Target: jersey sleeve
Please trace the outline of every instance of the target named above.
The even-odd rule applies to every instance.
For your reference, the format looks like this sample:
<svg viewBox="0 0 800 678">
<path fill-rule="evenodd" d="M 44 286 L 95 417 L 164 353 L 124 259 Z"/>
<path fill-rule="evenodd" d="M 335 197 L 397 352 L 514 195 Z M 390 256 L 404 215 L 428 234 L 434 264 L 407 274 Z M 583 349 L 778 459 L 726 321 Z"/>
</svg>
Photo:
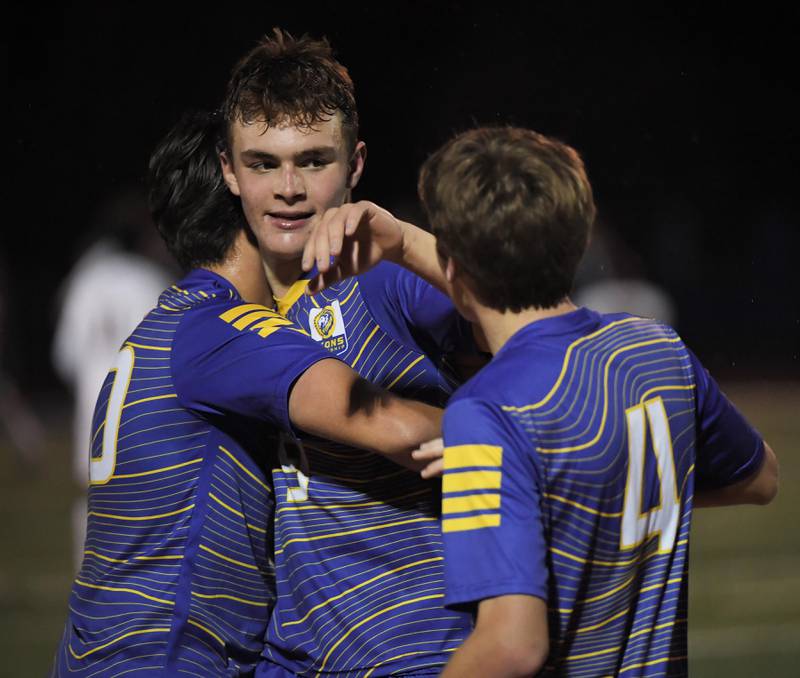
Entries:
<svg viewBox="0 0 800 678">
<path fill-rule="evenodd" d="M 176 333 L 172 357 L 173 375 L 181 405 L 202 415 L 237 415 L 270 423 L 292 432 L 288 409 L 288 399 L 294 382 L 313 364 L 323 359 L 335 359 L 292 322 L 269 309 L 252 304 L 241 304 L 226 308 L 203 309 L 187 315 Z"/>
<path fill-rule="evenodd" d="M 764 451 L 763 439 L 722 392 L 715 381 L 693 353 L 689 351 L 696 384 L 696 430 L 697 450 L 695 470 L 697 490 L 708 490 L 727 486 L 745 478 L 757 470 L 763 461 Z"/>
<path fill-rule="evenodd" d="M 426 353 L 447 353 L 468 346 L 472 339 L 472 334 L 468 323 L 460 317 L 451 300 L 439 290 L 408 270 L 389 262 L 382 262 L 363 277 L 366 283 L 362 289 L 369 302 L 370 307 L 377 312 L 381 326 L 392 326 L 402 335 L 409 334 L 408 338 L 416 341 Z"/>
<path fill-rule="evenodd" d="M 445 555 L 445 605 L 456 608 L 471 607 L 481 600 L 502 595 L 525 594 L 547 599 L 546 548 L 541 510 L 541 490 L 540 475 L 530 451 L 531 445 L 503 419 L 502 410 L 472 397 L 453 402 L 445 411 L 443 429 L 445 446 L 444 461 L 442 524 Z"/>
</svg>

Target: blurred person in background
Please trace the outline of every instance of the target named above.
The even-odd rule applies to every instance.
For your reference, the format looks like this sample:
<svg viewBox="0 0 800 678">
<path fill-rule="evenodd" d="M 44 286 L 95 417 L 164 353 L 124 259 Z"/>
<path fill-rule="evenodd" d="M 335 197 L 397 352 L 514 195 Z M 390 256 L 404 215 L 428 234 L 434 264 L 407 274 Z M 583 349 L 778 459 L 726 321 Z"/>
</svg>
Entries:
<svg viewBox="0 0 800 678">
<path fill-rule="evenodd" d="M 655 319 L 672 326 L 677 324 L 676 304 L 667 290 L 650 279 L 646 273 L 643 261 L 623 240 L 618 233 L 599 219 L 594 229 L 585 255 L 577 270 L 573 298 L 577 306 L 585 306 L 602 313 L 624 312 Z"/>
<path fill-rule="evenodd" d="M 86 521 L 86 490 L 88 486 L 92 415 L 101 385 L 122 343 L 151 307 L 153 301 L 174 277 L 168 263 L 168 256 L 150 216 L 144 191 L 135 186 L 125 186 L 107 197 L 100 205 L 94 218 L 88 245 L 80 255 L 62 284 L 57 296 L 58 316 L 52 347 L 52 360 L 55 370 L 73 394 L 73 473 L 77 486 L 82 492 L 73 505 L 73 549 L 76 569 L 81 563 Z"/>
</svg>

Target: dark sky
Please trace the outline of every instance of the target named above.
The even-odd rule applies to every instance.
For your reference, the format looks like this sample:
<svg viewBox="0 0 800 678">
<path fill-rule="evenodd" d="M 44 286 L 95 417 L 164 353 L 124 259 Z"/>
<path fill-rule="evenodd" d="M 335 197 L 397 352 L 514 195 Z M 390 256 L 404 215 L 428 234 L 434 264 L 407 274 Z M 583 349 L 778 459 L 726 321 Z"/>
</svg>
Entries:
<svg viewBox="0 0 800 678">
<path fill-rule="evenodd" d="M 84 243 L 98 203 L 115 189 L 142 178 L 152 147 L 185 109 L 216 106 L 233 63 L 273 26 L 328 37 L 356 83 L 364 139 L 369 147 L 367 171 L 356 195 L 414 215 L 416 170 L 426 155 L 455 132 L 478 123 L 510 123 L 532 127 L 570 143 L 585 156 L 604 226 L 615 233 L 621 248 L 635 253 L 640 272 L 667 289 L 679 306 L 678 330 L 712 369 L 739 376 L 800 376 L 800 316 L 794 260 L 800 244 L 797 36 L 800 25 L 797 6 L 761 3 L 734 10 L 725 5 L 649 2 L 608 8 L 606 3 L 539 2 L 519 3 L 294 3 L 296 10 L 270 8 L 280 3 L 224 3 L 215 14 L 199 10 L 200 4 L 90 3 L 52 9 L 31 2 L 6 23 L 5 70 L 11 158 L 1 254 L 6 297 L 2 363 L 33 390 L 54 382 L 48 363 L 55 290 Z"/>
</svg>

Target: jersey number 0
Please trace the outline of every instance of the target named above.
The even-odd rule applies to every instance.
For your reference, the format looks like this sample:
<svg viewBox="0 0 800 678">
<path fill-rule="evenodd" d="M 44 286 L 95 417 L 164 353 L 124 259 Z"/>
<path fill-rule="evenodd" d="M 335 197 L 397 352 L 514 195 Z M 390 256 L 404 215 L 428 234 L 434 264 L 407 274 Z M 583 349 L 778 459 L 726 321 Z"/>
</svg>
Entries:
<svg viewBox="0 0 800 678">
<path fill-rule="evenodd" d="M 99 458 L 92 458 L 90 464 L 90 484 L 104 484 L 113 476 L 116 464 L 118 435 L 123 406 L 128 391 L 134 363 L 134 351 L 132 347 L 127 346 L 119 352 L 114 366 L 112 370 L 115 374 L 106 409 L 102 442 L 102 450 Z"/>
</svg>

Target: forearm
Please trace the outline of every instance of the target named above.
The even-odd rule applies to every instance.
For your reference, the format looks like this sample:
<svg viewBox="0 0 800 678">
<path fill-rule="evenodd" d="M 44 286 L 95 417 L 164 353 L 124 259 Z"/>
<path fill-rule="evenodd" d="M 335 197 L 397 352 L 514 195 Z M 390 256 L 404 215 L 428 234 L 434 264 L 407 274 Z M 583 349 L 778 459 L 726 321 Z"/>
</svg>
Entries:
<svg viewBox="0 0 800 678">
<path fill-rule="evenodd" d="M 440 435 L 442 410 L 419 402 L 399 398 L 359 377 L 351 368 L 336 360 L 324 360 L 313 365 L 297 381 L 291 392 L 289 402 L 289 415 L 294 426 L 311 434 L 363 449 L 374 451 L 408 468 L 419 470 L 426 464 L 411 458 L 411 452 L 421 444 Z"/>
<path fill-rule="evenodd" d="M 419 276 L 449 296 L 452 296 L 451 289 L 439 260 L 436 248 L 436 238 L 430 233 L 410 223 L 398 220 L 403 232 L 402 248 L 391 258 L 395 262 Z"/>
<path fill-rule="evenodd" d="M 441 675 L 447 678 L 459 678 L 463 676 L 478 676 L 492 678 L 510 678 L 535 675 L 544 664 L 548 655 L 549 646 L 546 604 L 541 598 L 524 595 L 507 595 L 483 600 L 479 604 L 476 624 L 473 631 L 464 643 L 455 653 Z"/>
</svg>

